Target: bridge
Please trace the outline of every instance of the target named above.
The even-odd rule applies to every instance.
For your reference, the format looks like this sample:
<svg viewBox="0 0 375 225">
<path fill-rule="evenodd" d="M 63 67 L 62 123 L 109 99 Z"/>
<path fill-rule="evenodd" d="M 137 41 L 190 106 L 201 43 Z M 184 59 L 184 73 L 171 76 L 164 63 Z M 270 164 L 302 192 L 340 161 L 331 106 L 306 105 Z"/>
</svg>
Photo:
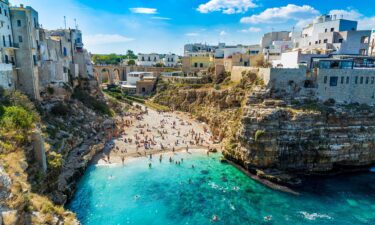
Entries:
<svg viewBox="0 0 375 225">
<path fill-rule="evenodd" d="M 94 65 L 93 71 L 94 75 L 100 84 L 105 83 L 113 84 L 117 83 L 122 80 L 125 80 L 126 72 L 126 67 L 117 65 Z"/>
</svg>

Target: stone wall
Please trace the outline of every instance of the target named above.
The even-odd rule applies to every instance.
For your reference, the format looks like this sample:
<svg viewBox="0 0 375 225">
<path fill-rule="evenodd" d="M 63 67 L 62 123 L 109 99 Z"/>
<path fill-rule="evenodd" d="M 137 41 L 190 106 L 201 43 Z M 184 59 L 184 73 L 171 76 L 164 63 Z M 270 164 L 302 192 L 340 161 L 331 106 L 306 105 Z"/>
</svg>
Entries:
<svg viewBox="0 0 375 225">
<path fill-rule="evenodd" d="M 258 73 L 259 68 L 251 67 L 233 66 L 232 68 L 231 77 L 231 81 L 235 82 L 239 82 L 242 78 L 243 77 L 243 73 L 251 72 L 256 73 Z"/>
<path fill-rule="evenodd" d="M 300 68 L 296 69 L 292 68 L 284 69 L 286 68 L 259 68 L 259 71 L 258 76 L 262 79 L 263 79 L 265 85 L 269 88 L 271 88 L 281 90 L 288 90 L 292 87 L 303 87 L 303 85 L 306 79 L 306 75 L 307 71 L 306 68 Z"/>
<path fill-rule="evenodd" d="M 318 90 L 318 98 L 324 101 L 329 99 L 333 99 L 339 103 L 362 103 L 370 105 L 375 105 L 375 70 L 371 69 L 319 69 L 317 78 Z"/>
</svg>

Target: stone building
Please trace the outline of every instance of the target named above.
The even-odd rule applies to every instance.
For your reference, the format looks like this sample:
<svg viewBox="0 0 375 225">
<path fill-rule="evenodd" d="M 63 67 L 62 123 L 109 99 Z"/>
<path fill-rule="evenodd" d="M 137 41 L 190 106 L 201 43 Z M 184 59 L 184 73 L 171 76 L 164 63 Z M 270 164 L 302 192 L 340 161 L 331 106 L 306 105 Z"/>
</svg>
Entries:
<svg viewBox="0 0 375 225">
<path fill-rule="evenodd" d="M 15 56 L 14 52 L 17 46 L 13 41 L 13 36 L 11 26 L 10 16 L 9 9 L 9 4 L 8 0 L 0 0 L 0 19 L 1 23 L 0 30 L 1 39 L 0 60 L 0 86 L 7 89 L 14 89 L 15 87 L 16 74 L 15 65 Z"/>
<path fill-rule="evenodd" d="M 29 6 L 25 7 L 21 4 L 20 7 L 10 7 L 11 25 L 15 43 L 20 47 L 16 49 L 16 58 L 15 56 L 17 71 L 17 89 L 18 89 L 27 95 L 32 99 L 40 100 L 39 89 L 39 67 L 40 63 L 38 50 L 39 48 L 39 29 L 38 12 Z"/>
<path fill-rule="evenodd" d="M 188 56 L 184 56 L 182 59 L 182 69 L 184 73 L 189 74 L 193 74 L 198 72 L 202 70 L 207 70 L 209 67 L 214 66 L 215 60 L 215 59 L 212 54 L 208 53 L 195 53 L 194 55 Z"/>
<path fill-rule="evenodd" d="M 160 55 L 155 53 L 147 54 L 140 54 L 142 53 L 138 54 L 138 57 L 136 61 L 136 65 L 139 66 L 146 66 L 150 67 L 154 66 L 159 63 L 161 63 Z"/>
<path fill-rule="evenodd" d="M 248 54 L 244 54 L 238 53 L 239 54 L 234 54 L 226 58 L 224 58 L 224 63 L 225 71 L 230 72 L 232 71 L 233 66 L 237 66 L 248 67 L 252 64 L 250 64 L 252 56 Z"/>
<path fill-rule="evenodd" d="M 169 67 L 174 67 L 178 65 L 179 57 L 175 54 L 166 54 L 163 59 L 162 61 L 163 61 L 164 66 Z"/>
</svg>

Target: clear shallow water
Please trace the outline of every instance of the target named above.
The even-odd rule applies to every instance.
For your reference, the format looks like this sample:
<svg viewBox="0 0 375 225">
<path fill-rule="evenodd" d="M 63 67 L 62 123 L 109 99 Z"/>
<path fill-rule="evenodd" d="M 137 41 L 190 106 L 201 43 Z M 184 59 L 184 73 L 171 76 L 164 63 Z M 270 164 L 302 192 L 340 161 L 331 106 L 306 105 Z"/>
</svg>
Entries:
<svg viewBox="0 0 375 225">
<path fill-rule="evenodd" d="M 153 169 L 148 168 L 148 160 L 144 158 L 128 162 L 126 166 L 102 167 L 91 166 L 80 181 L 75 197 L 67 207 L 76 213 L 83 225 L 107 225 L 130 224 L 144 225 L 215 224 L 235 225 L 252 224 L 375 224 L 375 174 L 366 174 L 340 177 L 332 179 L 322 179 L 309 182 L 304 189 L 299 190 L 302 195 L 296 196 L 272 190 L 250 179 L 231 165 L 219 163 L 219 154 L 209 157 L 197 153 L 190 155 L 179 153 L 174 158 L 184 158 L 184 162 L 179 166 L 170 163 L 165 159 L 161 164 L 156 158 L 152 161 Z M 210 221 L 213 215 L 218 215 L 219 221 L 214 222 Z M 195 168 L 190 167 L 194 164 Z"/>
</svg>

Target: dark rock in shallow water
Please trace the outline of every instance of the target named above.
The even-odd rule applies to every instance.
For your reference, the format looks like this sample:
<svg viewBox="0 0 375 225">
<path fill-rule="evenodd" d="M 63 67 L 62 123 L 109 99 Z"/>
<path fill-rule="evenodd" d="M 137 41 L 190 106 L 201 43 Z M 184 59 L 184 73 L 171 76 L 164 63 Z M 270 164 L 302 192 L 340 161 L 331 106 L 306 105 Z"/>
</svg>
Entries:
<svg viewBox="0 0 375 225">
<path fill-rule="evenodd" d="M 208 174 L 210 172 L 207 170 L 203 170 L 202 169 L 201 174 Z"/>
</svg>

